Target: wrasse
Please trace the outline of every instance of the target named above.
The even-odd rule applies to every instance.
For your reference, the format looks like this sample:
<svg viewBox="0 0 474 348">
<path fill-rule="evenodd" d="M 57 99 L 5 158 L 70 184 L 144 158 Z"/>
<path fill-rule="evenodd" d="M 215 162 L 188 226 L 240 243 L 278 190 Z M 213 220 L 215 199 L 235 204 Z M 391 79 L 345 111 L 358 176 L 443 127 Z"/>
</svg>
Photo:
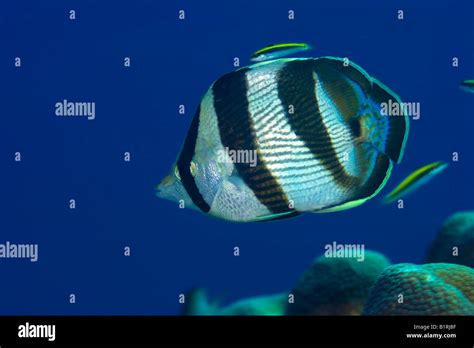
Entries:
<svg viewBox="0 0 474 348">
<path fill-rule="evenodd" d="M 258 62 L 282 57 L 294 54 L 298 52 L 308 50 L 312 48 L 309 44 L 305 43 L 282 43 L 278 44 L 272 44 L 265 47 L 253 53 L 250 59 L 251 61 Z"/>
<path fill-rule="evenodd" d="M 413 172 L 406 178 L 392 191 L 384 197 L 384 203 L 390 203 L 403 197 L 413 192 L 419 188 L 427 183 L 437 175 L 447 168 L 448 164 L 444 162 L 437 161 L 426 165 L 418 169 Z"/>
<path fill-rule="evenodd" d="M 465 80 L 460 84 L 460 88 L 468 92 L 474 93 L 474 80 Z"/>
</svg>

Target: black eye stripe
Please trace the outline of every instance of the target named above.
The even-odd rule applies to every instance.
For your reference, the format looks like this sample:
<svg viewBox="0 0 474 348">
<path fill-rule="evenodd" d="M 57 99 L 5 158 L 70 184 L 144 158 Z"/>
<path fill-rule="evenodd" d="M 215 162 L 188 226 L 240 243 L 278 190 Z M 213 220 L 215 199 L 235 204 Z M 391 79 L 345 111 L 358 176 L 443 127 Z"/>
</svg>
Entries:
<svg viewBox="0 0 474 348">
<path fill-rule="evenodd" d="M 177 162 L 177 166 L 181 181 L 186 191 L 195 205 L 201 210 L 206 213 L 210 211 L 210 207 L 201 195 L 191 172 L 190 166 L 194 155 L 196 142 L 198 134 L 200 111 L 200 106 L 199 106 L 194 116 L 186 137 L 184 144 Z"/>
</svg>

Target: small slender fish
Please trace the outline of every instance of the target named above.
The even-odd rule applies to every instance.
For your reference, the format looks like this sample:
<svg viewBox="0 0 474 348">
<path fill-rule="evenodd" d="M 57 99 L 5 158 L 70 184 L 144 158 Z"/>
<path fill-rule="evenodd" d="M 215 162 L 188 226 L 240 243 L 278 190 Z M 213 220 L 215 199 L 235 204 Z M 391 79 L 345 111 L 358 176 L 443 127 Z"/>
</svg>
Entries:
<svg viewBox="0 0 474 348">
<path fill-rule="evenodd" d="M 471 80 L 463 80 L 465 81 L 461 82 L 460 87 L 462 89 L 465 91 L 469 92 L 474 93 L 474 79 L 469 79 Z"/>
<path fill-rule="evenodd" d="M 390 203 L 403 197 L 413 192 L 420 187 L 424 185 L 441 172 L 449 165 L 444 162 L 437 161 L 426 165 L 418 169 L 413 172 L 406 178 L 392 191 L 384 197 L 384 203 Z"/>
<path fill-rule="evenodd" d="M 283 43 L 279 44 L 272 44 L 265 47 L 253 53 L 250 60 L 255 62 L 259 62 L 282 57 L 297 53 L 298 52 L 308 50 L 312 48 L 309 44 L 305 43 Z"/>
</svg>

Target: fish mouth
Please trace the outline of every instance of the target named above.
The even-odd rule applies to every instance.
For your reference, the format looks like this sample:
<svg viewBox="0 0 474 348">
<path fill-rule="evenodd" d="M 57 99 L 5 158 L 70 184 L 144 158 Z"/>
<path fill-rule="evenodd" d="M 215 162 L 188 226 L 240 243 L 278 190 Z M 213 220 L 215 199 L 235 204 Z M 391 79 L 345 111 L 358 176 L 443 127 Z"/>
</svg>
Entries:
<svg viewBox="0 0 474 348">
<path fill-rule="evenodd" d="M 165 198 L 169 196 L 170 190 L 174 185 L 176 183 L 176 179 L 169 175 L 165 177 L 161 180 L 161 181 L 156 187 L 156 195 L 160 197 Z"/>
<path fill-rule="evenodd" d="M 165 177 L 164 177 L 158 185 L 158 187 L 168 187 L 173 185 L 176 181 L 176 179 L 170 175 L 169 175 Z"/>
</svg>

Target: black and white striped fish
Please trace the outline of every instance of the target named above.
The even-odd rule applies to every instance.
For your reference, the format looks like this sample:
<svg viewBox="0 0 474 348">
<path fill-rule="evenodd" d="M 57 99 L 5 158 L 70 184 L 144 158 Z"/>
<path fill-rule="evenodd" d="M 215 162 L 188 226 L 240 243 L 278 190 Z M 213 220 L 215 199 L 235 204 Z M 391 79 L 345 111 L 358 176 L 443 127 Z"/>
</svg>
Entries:
<svg viewBox="0 0 474 348">
<path fill-rule="evenodd" d="M 218 218 L 240 222 L 269 220 L 296 216 L 304 212 L 336 211 L 358 206 L 377 194 L 385 184 L 392 170 L 392 163 L 401 161 L 408 135 L 409 125 L 407 116 L 381 116 L 381 103 L 400 102 L 398 96 L 355 64 L 345 64 L 339 57 L 279 59 L 258 63 L 224 75 L 214 82 L 204 96 L 193 119 L 181 152 L 171 172 L 158 186 L 158 196 L 180 203 Z"/>
</svg>

